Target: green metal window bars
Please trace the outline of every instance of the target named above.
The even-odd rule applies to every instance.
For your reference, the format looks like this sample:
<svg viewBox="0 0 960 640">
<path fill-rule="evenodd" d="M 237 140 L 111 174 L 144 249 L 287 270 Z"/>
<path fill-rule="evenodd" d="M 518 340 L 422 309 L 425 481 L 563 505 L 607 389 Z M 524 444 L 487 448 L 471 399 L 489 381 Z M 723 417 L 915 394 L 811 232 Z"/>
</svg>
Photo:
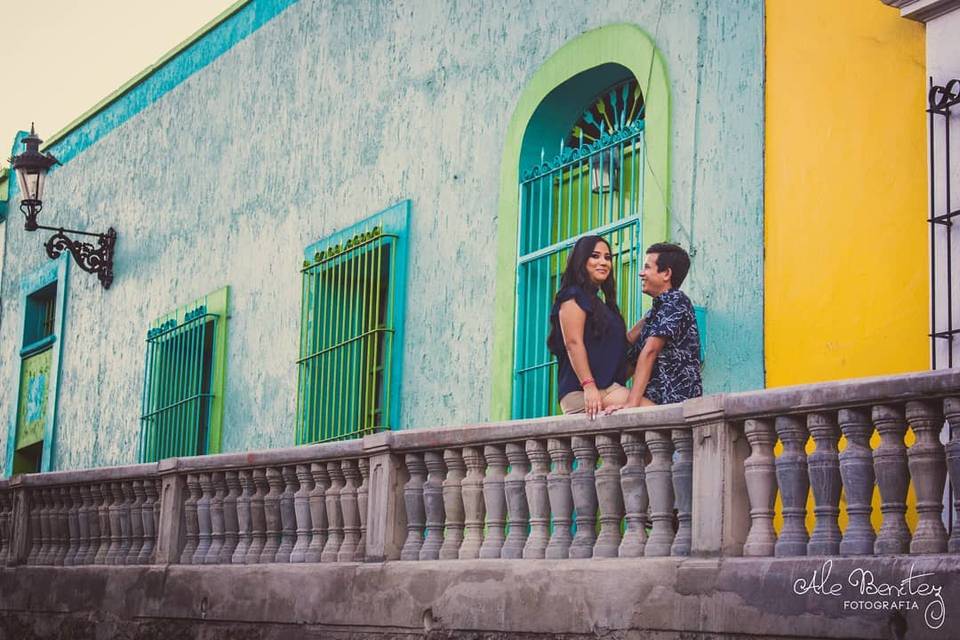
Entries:
<svg viewBox="0 0 960 640">
<path fill-rule="evenodd" d="M 222 356 L 225 346 L 225 321 L 227 289 L 222 290 L 161 319 L 148 331 L 144 385 L 138 458 L 140 462 L 151 462 L 170 457 L 201 455 L 219 452 L 224 360 Z"/>
<path fill-rule="evenodd" d="M 386 232 L 379 225 L 367 231 L 355 234 L 344 242 L 318 252 L 302 269 L 302 303 L 301 346 L 299 362 L 296 444 L 303 444 L 360 437 L 389 428 L 392 408 L 392 358 L 396 324 L 395 284 L 398 235 Z"/>
<path fill-rule="evenodd" d="M 576 123 L 571 138 L 562 142 L 558 156 L 546 162 L 541 151 L 541 162 L 521 174 L 520 223 L 518 244 L 515 339 L 512 414 L 515 419 L 540 417 L 559 413 L 556 385 L 556 358 L 546 349 L 550 310 L 570 250 L 578 237 L 591 233 L 605 237 L 612 246 L 618 301 L 628 328 L 641 317 L 641 298 L 638 277 L 643 258 L 642 227 L 645 153 L 642 98 L 633 78 L 601 94 Z"/>
</svg>

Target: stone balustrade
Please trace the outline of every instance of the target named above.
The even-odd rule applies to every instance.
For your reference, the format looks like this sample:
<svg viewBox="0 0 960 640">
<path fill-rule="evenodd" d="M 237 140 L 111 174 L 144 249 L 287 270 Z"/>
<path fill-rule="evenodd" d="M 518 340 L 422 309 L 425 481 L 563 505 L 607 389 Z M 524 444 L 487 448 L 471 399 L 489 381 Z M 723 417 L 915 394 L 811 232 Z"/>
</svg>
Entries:
<svg viewBox="0 0 960 640">
<path fill-rule="evenodd" d="M 0 486 L 0 558 L 9 564 L 69 566 L 97 564 L 149 564 L 154 562 L 160 507 L 160 482 L 154 463 L 84 471 L 57 472 L 18 476 Z"/>
<path fill-rule="evenodd" d="M 683 409 L 678 405 L 607 417 L 591 423 L 583 419 L 559 418 L 430 431 L 389 433 L 390 450 L 402 458 L 403 498 L 407 525 L 400 560 L 585 558 L 687 555 L 691 552 L 692 426 L 684 422 Z"/>
<path fill-rule="evenodd" d="M 960 529 L 948 530 L 942 500 L 947 476 L 955 487 L 960 480 L 960 427 L 945 445 L 940 443 L 945 424 L 960 426 L 960 369 L 703 397 L 675 405 L 627 411 L 589 421 L 581 416 L 386 432 L 351 441 L 245 453 L 169 459 L 156 464 L 18 476 L 0 483 L 0 561 L 9 565 L 342 563 L 400 560 L 637 558 L 659 556 L 817 556 L 958 553 Z M 916 496 L 916 527 L 908 528 L 906 500 L 910 485 Z M 881 496 L 877 515 L 872 501 L 875 486 Z M 914 432 L 911 446 L 904 445 L 907 430 Z M 775 527 L 779 497 L 781 523 Z M 874 531 L 872 516 L 883 524 Z M 839 526 L 845 508 L 846 527 Z"/>
<path fill-rule="evenodd" d="M 726 420 L 742 421 L 751 452 L 744 463 L 752 523 L 743 549 L 743 556 L 789 556 L 874 555 L 952 553 L 960 552 L 960 535 L 956 526 L 949 537 L 944 523 L 957 519 L 945 517 L 943 500 L 948 470 L 952 486 L 960 484 L 960 392 L 956 370 L 893 377 L 846 381 L 726 396 L 724 404 Z M 916 498 L 916 526 L 911 533 L 906 520 L 908 488 L 912 485 Z M 877 532 L 872 523 L 874 488 L 880 495 L 879 512 L 881 524 Z M 776 495 L 781 498 L 782 527 L 777 535 L 774 527 Z M 845 497 L 846 529 L 840 531 L 841 491 Z M 814 526 L 808 531 L 808 505 L 812 496 Z M 941 443 L 941 432 L 954 432 L 945 446 Z M 913 444 L 905 445 L 908 428 L 913 434 Z M 783 452 L 775 457 L 774 448 L 779 439 Z M 876 434 L 880 445 L 871 448 L 871 438 Z M 954 510 L 960 509 L 960 501 L 954 499 Z M 841 438 L 846 446 L 840 451 Z"/>
<path fill-rule="evenodd" d="M 160 463 L 158 472 L 163 482 L 164 501 L 161 531 L 160 557 L 166 562 L 184 564 L 249 564 L 364 561 L 365 557 L 365 538 L 369 484 L 369 467 L 362 440 L 240 454 L 227 454 L 165 460 Z"/>
</svg>

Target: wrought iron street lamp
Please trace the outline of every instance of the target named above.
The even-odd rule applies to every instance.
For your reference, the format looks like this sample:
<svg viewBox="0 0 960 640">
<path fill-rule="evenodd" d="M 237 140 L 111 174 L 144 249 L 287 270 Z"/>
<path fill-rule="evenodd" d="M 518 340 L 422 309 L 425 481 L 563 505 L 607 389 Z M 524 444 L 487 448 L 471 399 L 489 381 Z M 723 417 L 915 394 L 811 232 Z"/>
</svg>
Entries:
<svg viewBox="0 0 960 640">
<path fill-rule="evenodd" d="M 25 151 L 9 160 L 17 175 L 21 196 L 20 209 L 25 217 L 25 230 L 30 231 L 42 229 L 56 232 L 45 243 L 47 255 L 52 259 L 56 259 L 66 250 L 70 251 L 80 268 L 90 273 L 95 273 L 104 288 L 108 290 L 113 280 L 113 256 L 117 235 L 116 231 L 111 227 L 103 234 L 39 225 L 37 219 L 43 207 L 43 193 L 46 174 L 53 165 L 60 163 L 51 153 L 40 153 L 39 147 L 42 142 L 31 125 L 31 132 L 23 141 Z M 68 237 L 67 233 L 98 238 L 98 246 Z"/>
</svg>

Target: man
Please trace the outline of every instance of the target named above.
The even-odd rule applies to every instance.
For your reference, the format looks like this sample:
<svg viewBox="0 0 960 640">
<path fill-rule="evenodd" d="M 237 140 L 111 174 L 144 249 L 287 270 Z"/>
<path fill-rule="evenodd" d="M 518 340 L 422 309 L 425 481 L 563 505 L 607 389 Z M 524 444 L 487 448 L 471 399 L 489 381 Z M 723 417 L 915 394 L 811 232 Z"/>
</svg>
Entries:
<svg viewBox="0 0 960 640">
<path fill-rule="evenodd" d="M 653 307 L 641 321 L 628 332 L 628 341 L 641 348 L 633 374 L 633 384 L 626 404 L 608 407 L 606 414 L 624 408 L 674 403 L 702 395 L 700 340 L 693 307 L 689 298 L 679 289 L 690 268 L 690 258 L 686 251 L 676 244 L 658 243 L 648 247 L 641 273 L 642 291 L 653 298 Z"/>
</svg>

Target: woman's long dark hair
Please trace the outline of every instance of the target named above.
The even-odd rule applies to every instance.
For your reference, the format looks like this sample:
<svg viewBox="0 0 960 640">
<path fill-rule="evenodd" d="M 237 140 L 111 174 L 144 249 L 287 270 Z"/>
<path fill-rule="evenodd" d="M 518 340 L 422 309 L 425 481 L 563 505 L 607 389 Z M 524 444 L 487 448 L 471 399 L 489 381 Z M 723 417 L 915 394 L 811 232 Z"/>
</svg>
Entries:
<svg viewBox="0 0 960 640">
<path fill-rule="evenodd" d="M 575 244 L 568 257 L 565 269 L 561 279 L 560 288 L 554 298 L 555 303 L 560 292 L 571 286 L 578 286 L 591 295 L 595 294 L 598 288 L 590 279 L 586 270 L 586 264 L 598 242 L 603 242 L 610 250 L 610 244 L 605 238 L 594 235 L 580 237 Z M 619 317 L 620 313 L 617 303 L 614 270 L 611 266 L 608 278 L 601 283 L 600 288 L 604 295 L 604 304 Z M 559 356 L 566 351 L 558 317 L 551 317 L 551 328 L 546 345 L 552 354 Z M 590 329 L 595 336 L 601 336 L 608 328 L 603 314 L 592 313 L 584 330 Z M 593 303 L 595 307 L 602 303 L 598 297 L 594 297 Z"/>
</svg>

